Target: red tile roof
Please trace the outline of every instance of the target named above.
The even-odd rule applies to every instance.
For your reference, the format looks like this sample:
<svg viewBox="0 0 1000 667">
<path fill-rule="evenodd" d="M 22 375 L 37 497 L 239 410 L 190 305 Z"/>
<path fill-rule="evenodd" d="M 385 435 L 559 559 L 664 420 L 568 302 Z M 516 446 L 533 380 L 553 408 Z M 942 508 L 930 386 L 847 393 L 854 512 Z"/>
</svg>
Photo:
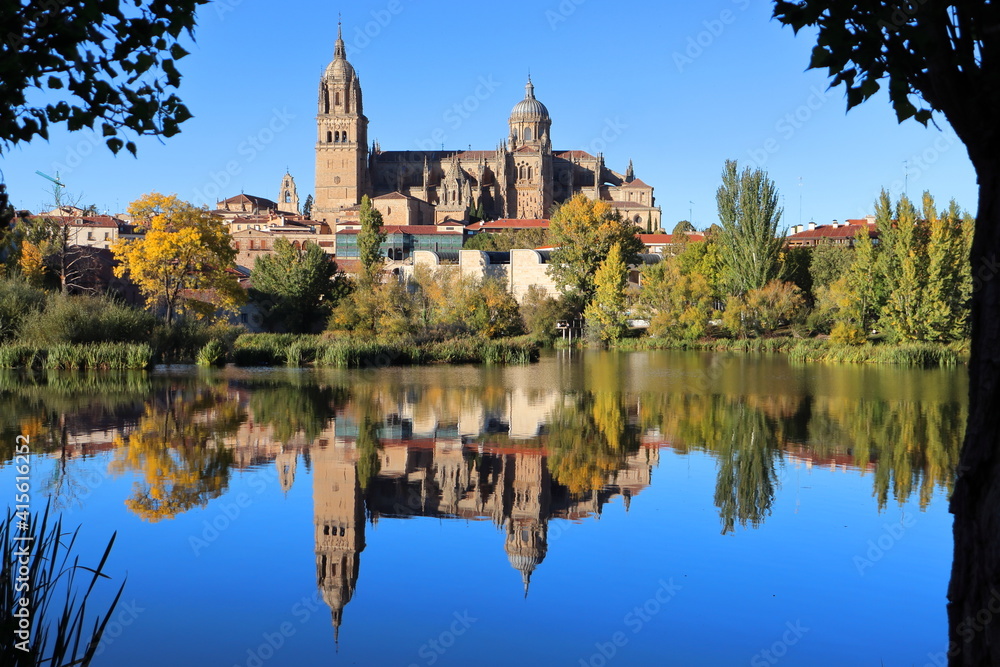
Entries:
<svg viewBox="0 0 1000 667">
<path fill-rule="evenodd" d="M 277 203 L 266 198 L 241 193 L 240 195 L 237 195 L 218 202 L 218 204 L 239 203 L 250 203 L 260 208 L 277 208 Z"/>
<path fill-rule="evenodd" d="M 632 181 L 620 187 L 627 188 L 652 188 L 640 179 L 637 178 Z"/>
<path fill-rule="evenodd" d="M 411 198 L 397 191 L 393 192 L 389 193 L 375 197 L 374 196 L 374 200 L 380 200 L 391 199 L 395 200 L 400 199 L 409 199 Z"/>
<path fill-rule="evenodd" d="M 820 225 L 811 230 L 807 229 L 796 234 L 787 235 L 787 239 L 791 241 L 807 241 L 811 240 L 836 239 L 844 240 L 854 238 L 861 225 L 853 224 L 835 226 L 829 225 Z M 875 225 L 867 225 L 867 220 L 864 225 L 867 226 L 870 238 L 878 238 L 878 232 Z"/>
</svg>

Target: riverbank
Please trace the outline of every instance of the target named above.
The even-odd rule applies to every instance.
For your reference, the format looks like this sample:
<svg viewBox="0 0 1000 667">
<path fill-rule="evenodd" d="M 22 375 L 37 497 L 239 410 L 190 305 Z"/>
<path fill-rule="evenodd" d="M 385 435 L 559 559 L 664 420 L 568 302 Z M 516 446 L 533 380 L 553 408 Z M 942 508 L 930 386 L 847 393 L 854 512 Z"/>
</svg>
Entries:
<svg viewBox="0 0 1000 667">
<path fill-rule="evenodd" d="M 408 338 L 378 340 L 354 337 L 334 338 L 315 335 L 269 334 L 243 334 L 236 339 L 230 354 L 226 358 L 237 366 L 274 366 L 346 368 L 369 368 L 396 365 L 418 365 L 438 363 L 466 363 L 494 365 L 528 364 L 539 358 L 539 344 L 527 337 L 497 339 L 493 340 L 474 337 L 437 341 L 424 341 Z M 220 359 L 211 364 L 202 359 L 202 365 L 220 365 Z"/>
<path fill-rule="evenodd" d="M 439 363 L 500 365 L 527 364 L 538 360 L 540 347 L 532 338 L 524 337 L 491 340 L 471 337 L 439 341 L 421 341 L 407 338 L 395 339 L 331 338 L 317 335 L 267 334 L 241 334 L 231 343 L 218 339 L 209 340 L 195 355 L 194 362 L 201 366 L 223 366 L 229 362 L 239 366 L 268 366 L 354 368 L 369 368 L 396 365 L 417 365 Z M 19 342 L 0 345 L 0 369 L 64 370 L 147 370 L 164 357 L 146 343 L 61 343 L 48 346 L 37 346 Z"/>
<path fill-rule="evenodd" d="M 775 353 L 787 354 L 791 361 L 887 364 L 922 367 L 948 367 L 968 363 L 969 346 L 967 341 L 955 343 L 908 342 L 904 343 L 870 342 L 860 345 L 849 345 L 833 343 L 827 339 L 782 337 L 735 339 L 706 339 L 695 341 L 686 341 L 646 337 L 620 340 L 613 348 L 625 351 L 665 350 L 695 350 L 720 352 Z"/>
</svg>

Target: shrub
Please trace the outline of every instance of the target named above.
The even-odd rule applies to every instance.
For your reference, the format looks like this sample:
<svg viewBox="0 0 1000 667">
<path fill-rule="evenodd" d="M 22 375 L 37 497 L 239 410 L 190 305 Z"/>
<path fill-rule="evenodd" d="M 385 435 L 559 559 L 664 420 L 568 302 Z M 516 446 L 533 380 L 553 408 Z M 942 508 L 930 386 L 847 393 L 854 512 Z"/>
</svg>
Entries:
<svg viewBox="0 0 1000 667">
<path fill-rule="evenodd" d="M 0 279 L 0 341 L 7 340 L 17 337 L 24 320 L 32 316 L 43 308 L 46 300 L 45 292 L 32 286 L 24 280 L 17 278 Z"/>
<path fill-rule="evenodd" d="M 856 345 L 861 345 L 867 341 L 865 334 L 855 325 L 842 322 L 837 322 L 832 328 L 830 335 L 830 341 L 835 344 Z"/>
<path fill-rule="evenodd" d="M 568 319 L 564 305 L 557 299 L 548 296 L 544 290 L 535 285 L 531 285 L 526 292 L 520 308 L 521 315 L 528 333 L 537 340 L 551 341 L 557 336 L 556 326 L 557 322 L 563 319 Z"/>
<path fill-rule="evenodd" d="M 47 298 L 44 310 L 34 312 L 23 319 L 19 338 L 37 345 L 53 345 L 61 343 L 125 342 L 147 342 L 150 338 L 157 320 L 151 313 L 137 309 L 112 298 L 100 296 L 68 296 L 57 294 Z"/>
</svg>

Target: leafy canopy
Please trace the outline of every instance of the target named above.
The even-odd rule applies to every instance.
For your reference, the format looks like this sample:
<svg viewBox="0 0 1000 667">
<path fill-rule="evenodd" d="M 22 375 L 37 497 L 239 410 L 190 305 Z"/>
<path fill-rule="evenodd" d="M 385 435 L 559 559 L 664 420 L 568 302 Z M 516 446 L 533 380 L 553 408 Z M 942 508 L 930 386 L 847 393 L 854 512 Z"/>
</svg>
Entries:
<svg viewBox="0 0 1000 667">
<path fill-rule="evenodd" d="M 817 43 L 813 50 L 810 68 L 828 68 L 834 86 L 842 84 L 846 87 L 848 109 L 860 104 L 876 93 L 886 80 L 890 100 L 900 122 L 911 117 L 924 124 L 930 120 L 932 111 L 942 112 L 966 145 L 974 164 L 992 158 L 999 137 L 993 115 L 1000 104 L 1000 70 L 989 56 L 999 35 L 996 27 L 1000 19 L 1000 8 L 995 3 L 976 0 L 950 3 L 931 0 L 905 3 L 865 0 L 858 2 L 840 2 L 836 0 L 811 0 L 807 2 L 776 0 L 774 17 L 798 31 L 806 27 L 818 29 Z"/>
<path fill-rule="evenodd" d="M 585 310 L 585 315 L 588 325 L 596 330 L 602 341 L 612 343 L 617 341 L 623 337 L 627 328 L 627 303 L 625 293 L 627 282 L 627 268 L 622 257 L 620 245 L 616 242 L 611 248 L 606 258 L 597 269 L 595 276 L 595 292 L 594 297 Z"/>
<path fill-rule="evenodd" d="M 265 318 L 272 329 L 279 329 L 294 333 L 304 333 L 325 326 L 331 308 L 345 291 L 345 280 L 338 272 L 336 263 L 316 244 L 307 242 L 299 249 L 286 239 L 280 238 L 274 243 L 274 253 L 262 256 L 256 260 L 251 276 L 254 300 L 263 307 Z"/>
<path fill-rule="evenodd" d="M 246 294 L 232 271 L 236 254 L 221 220 L 204 209 L 179 200 L 175 195 L 164 195 L 153 192 L 130 204 L 129 211 L 137 225 L 147 230 L 142 239 L 120 239 L 111 250 L 120 264 L 114 270 L 119 278 L 128 273 L 145 297 L 150 308 L 163 308 L 168 323 L 172 322 L 176 313 L 181 310 L 199 317 L 210 315 L 218 309 L 235 311 L 245 300 Z"/>
<path fill-rule="evenodd" d="M 562 204 L 552 217 L 550 224 L 550 241 L 558 247 L 553 251 L 548 271 L 562 292 L 586 305 L 595 294 L 595 275 L 600 264 L 605 260 L 614 244 L 619 244 L 622 260 L 628 265 L 637 263 L 639 254 L 643 248 L 642 242 L 636 235 L 637 230 L 631 222 L 626 220 L 605 201 L 592 200 L 581 194 Z"/>
<path fill-rule="evenodd" d="M 64 123 L 71 132 L 86 127 L 100 130 L 110 150 L 115 153 L 124 148 L 135 155 L 136 147 L 126 134 L 171 136 L 179 132 L 179 124 L 192 116 L 172 90 L 178 87 L 181 77 L 174 63 L 188 53 L 179 43 L 184 32 L 193 37 L 196 8 L 208 0 L 177 0 L 168 3 L 148 0 L 125 2 L 118 0 L 23 0 L 0 4 L 0 95 L 0 151 L 35 137 L 48 138 L 50 125 Z"/>
<path fill-rule="evenodd" d="M 746 168 L 739 173 L 736 161 L 726 160 L 723 179 L 716 196 L 722 230 L 719 240 L 726 281 L 731 294 L 740 295 L 763 287 L 778 275 L 778 262 L 784 240 L 778 236 L 777 226 L 783 211 L 778 205 L 777 189 L 764 170 Z"/>
<path fill-rule="evenodd" d="M 361 227 L 357 241 L 360 262 L 362 266 L 362 281 L 366 286 L 374 283 L 382 267 L 384 259 L 381 252 L 381 245 L 386 241 L 386 235 L 382 228 L 383 219 L 380 212 L 373 207 L 368 196 L 364 195 L 361 202 L 359 215 Z"/>
</svg>

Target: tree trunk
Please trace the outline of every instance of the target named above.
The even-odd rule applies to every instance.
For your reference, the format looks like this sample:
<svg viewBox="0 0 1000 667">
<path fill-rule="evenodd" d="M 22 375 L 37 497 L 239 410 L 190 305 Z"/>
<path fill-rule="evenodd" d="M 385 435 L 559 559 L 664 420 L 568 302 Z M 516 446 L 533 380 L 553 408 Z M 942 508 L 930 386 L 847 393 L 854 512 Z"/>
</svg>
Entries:
<svg viewBox="0 0 1000 667">
<path fill-rule="evenodd" d="M 974 285 L 972 301 L 972 342 L 969 368 L 970 390 L 969 418 L 950 509 L 954 516 L 954 560 L 948 595 L 949 638 L 948 657 L 950 666 L 1000 665 L 1000 451 L 1000 294 L 1000 160 L 995 156 L 976 164 L 980 192 L 975 234 L 971 256 Z"/>
</svg>

